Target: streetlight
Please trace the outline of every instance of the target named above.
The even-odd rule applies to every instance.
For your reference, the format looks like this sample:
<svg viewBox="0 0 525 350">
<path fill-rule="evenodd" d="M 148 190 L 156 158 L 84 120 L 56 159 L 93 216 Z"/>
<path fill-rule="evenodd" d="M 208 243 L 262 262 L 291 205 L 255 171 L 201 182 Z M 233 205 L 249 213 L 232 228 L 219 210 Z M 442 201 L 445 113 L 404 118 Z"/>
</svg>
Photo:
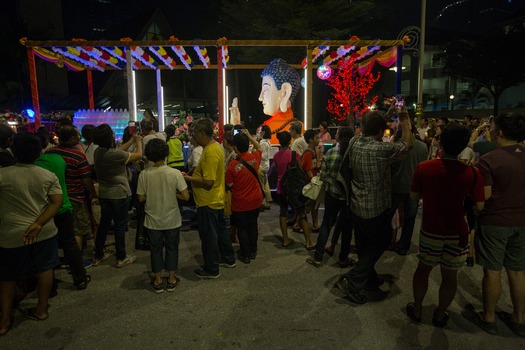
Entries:
<svg viewBox="0 0 525 350">
<path fill-rule="evenodd" d="M 424 65 L 424 61 L 425 39 L 426 15 L 426 0 L 422 0 L 421 17 L 420 45 L 419 69 L 418 84 L 418 98 L 417 103 L 423 105 L 423 87 Z"/>
<path fill-rule="evenodd" d="M 453 110 L 453 101 L 455 97 L 452 93 L 449 97 L 449 110 Z"/>
</svg>

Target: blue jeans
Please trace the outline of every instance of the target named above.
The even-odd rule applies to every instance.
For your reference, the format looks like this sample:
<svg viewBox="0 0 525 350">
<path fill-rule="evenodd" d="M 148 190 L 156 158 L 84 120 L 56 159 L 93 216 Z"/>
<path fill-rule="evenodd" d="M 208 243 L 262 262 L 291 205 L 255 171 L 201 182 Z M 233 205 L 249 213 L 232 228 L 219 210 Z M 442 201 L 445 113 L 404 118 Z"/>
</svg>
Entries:
<svg viewBox="0 0 525 350">
<path fill-rule="evenodd" d="M 318 260 L 322 260 L 324 254 L 324 250 L 329 237 L 330 230 L 334 225 L 337 222 L 341 224 L 342 232 L 342 241 L 341 252 L 339 258 L 342 261 L 346 260 L 350 251 L 350 245 L 352 230 L 352 222 L 349 217 L 345 208 L 346 204 L 346 201 L 337 199 L 327 192 L 325 195 L 325 200 L 324 204 L 325 208 L 324 212 L 323 221 L 320 228 L 314 255 L 314 259 Z"/>
<path fill-rule="evenodd" d="M 226 230 L 226 226 L 223 209 L 215 209 L 206 206 L 197 208 L 197 212 L 199 235 L 201 242 L 201 246 L 204 262 L 204 270 L 212 274 L 219 273 L 219 263 L 222 261 L 229 263 L 235 263 L 235 257 L 234 252 L 229 235 Z"/>
<path fill-rule="evenodd" d="M 101 208 L 101 218 L 97 233 L 95 244 L 95 258 L 100 259 L 104 256 L 104 249 L 107 236 L 112 220 L 114 225 L 116 256 L 117 260 L 122 260 L 126 257 L 125 234 L 127 223 L 129 204 L 131 197 L 120 199 L 108 199 L 100 198 L 99 201 Z"/>
<path fill-rule="evenodd" d="M 167 271 L 175 271 L 178 267 L 178 250 L 180 239 L 180 228 L 174 228 L 176 229 L 160 230 L 147 229 L 150 241 L 150 251 L 152 271 L 154 273 L 159 273 L 164 269 Z M 165 258 L 163 258 L 163 250 L 165 250 Z"/>
<path fill-rule="evenodd" d="M 396 246 L 396 251 L 406 252 L 410 249 L 418 208 L 418 202 L 411 199 L 409 193 L 392 193 L 392 206 L 389 212 L 390 222 L 396 211 L 402 204 L 404 212 L 404 219 L 401 236 Z"/>
<path fill-rule="evenodd" d="M 258 207 L 257 209 L 249 211 L 243 212 L 233 212 L 233 216 L 235 220 L 237 227 L 237 235 L 239 240 L 240 248 L 240 254 L 245 257 L 249 258 L 251 254 L 257 252 L 258 228 L 257 222 L 260 211 Z"/>
<path fill-rule="evenodd" d="M 391 223 L 389 220 L 388 211 L 384 211 L 383 213 L 376 217 L 369 219 L 364 219 L 352 214 L 352 220 L 355 226 L 355 238 L 358 257 L 358 261 L 354 267 L 345 276 L 348 280 L 348 288 L 350 292 L 356 293 L 366 286 L 373 286 L 378 282 L 378 277 L 374 267 L 376 263 L 391 243 Z"/>
</svg>

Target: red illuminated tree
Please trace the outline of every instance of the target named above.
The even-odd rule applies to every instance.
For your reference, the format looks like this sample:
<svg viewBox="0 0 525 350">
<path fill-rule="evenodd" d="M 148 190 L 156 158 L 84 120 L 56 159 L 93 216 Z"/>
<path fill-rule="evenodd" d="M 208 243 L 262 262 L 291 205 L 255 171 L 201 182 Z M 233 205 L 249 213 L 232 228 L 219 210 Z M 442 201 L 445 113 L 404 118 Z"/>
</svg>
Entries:
<svg viewBox="0 0 525 350">
<path fill-rule="evenodd" d="M 327 81 L 327 85 L 333 88 L 335 91 L 331 93 L 332 97 L 328 101 L 327 111 L 335 115 L 335 120 L 339 121 L 343 121 L 353 116 L 364 113 L 368 110 L 369 106 L 373 105 L 377 100 L 379 96 L 371 96 L 369 100 L 369 92 L 380 77 L 379 71 L 375 76 L 370 73 L 363 75 L 356 69 L 354 60 L 351 57 L 339 62 L 339 67 Z"/>
</svg>

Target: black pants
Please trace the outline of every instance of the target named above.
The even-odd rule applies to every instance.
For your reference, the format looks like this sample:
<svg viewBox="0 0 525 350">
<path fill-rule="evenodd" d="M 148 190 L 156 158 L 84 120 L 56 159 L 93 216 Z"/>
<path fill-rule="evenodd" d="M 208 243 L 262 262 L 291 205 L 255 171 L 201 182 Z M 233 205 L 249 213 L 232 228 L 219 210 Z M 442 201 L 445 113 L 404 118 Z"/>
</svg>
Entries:
<svg viewBox="0 0 525 350">
<path fill-rule="evenodd" d="M 346 208 L 346 201 L 337 199 L 327 192 L 325 195 L 324 209 L 324 214 L 316 245 L 316 249 L 313 257 L 317 260 L 322 260 L 324 254 L 324 250 L 329 237 L 330 231 L 333 226 L 336 222 L 341 223 L 342 243 L 339 258 L 340 261 L 344 261 L 347 259 L 350 252 L 350 244 L 351 242 L 353 225 Z"/>
<path fill-rule="evenodd" d="M 391 237 L 391 226 L 388 217 L 388 211 L 385 211 L 378 216 L 370 219 L 364 219 L 352 214 L 352 221 L 354 222 L 356 246 L 358 257 L 358 263 L 345 276 L 348 280 L 348 288 L 350 292 L 357 293 L 366 286 L 372 286 L 376 284 L 378 280 L 377 272 L 375 270 L 375 264 L 390 245 Z"/>
<path fill-rule="evenodd" d="M 74 233 L 74 218 L 71 211 L 67 211 L 63 213 L 55 215 L 54 219 L 54 223 L 58 230 L 57 238 L 59 247 L 63 250 L 65 260 L 69 264 L 74 283 L 78 284 L 84 281 L 86 275 L 86 271 L 83 264 L 82 253 L 77 244 Z"/>
<path fill-rule="evenodd" d="M 240 254 L 245 257 L 249 258 L 251 254 L 257 252 L 258 228 L 257 222 L 259 214 L 259 208 L 250 211 L 242 212 L 233 212 L 233 217 L 237 226 L 237 235 L 239 240 L 240 250 Z"/>
</svg>

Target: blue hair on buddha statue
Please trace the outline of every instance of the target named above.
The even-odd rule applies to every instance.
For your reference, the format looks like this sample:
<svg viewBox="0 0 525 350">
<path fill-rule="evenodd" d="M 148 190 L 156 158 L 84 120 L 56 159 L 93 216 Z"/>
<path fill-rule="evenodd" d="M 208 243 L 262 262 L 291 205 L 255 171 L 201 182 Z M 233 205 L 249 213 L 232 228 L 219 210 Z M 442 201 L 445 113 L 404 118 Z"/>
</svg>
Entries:
<svg viewBox="0 0 525 350">
<path fill-rule="evenodd" d="M 291 84 L 292 88 L 292 92 L 290 98 L 290 102 L 293 102 L 298 93 L 301 86 L 301 79 L 299 74 L 296 70 L 286 63 L 286 61 L 280 58 L 276 58 L 271 61 L 267 67 L 263 70 L 261 74 L 261 78 L 265 76 L 270 76 L 274 81 L 278 90 L 280 90 L 283 83 L 287 82 Z"/>
</svg>

